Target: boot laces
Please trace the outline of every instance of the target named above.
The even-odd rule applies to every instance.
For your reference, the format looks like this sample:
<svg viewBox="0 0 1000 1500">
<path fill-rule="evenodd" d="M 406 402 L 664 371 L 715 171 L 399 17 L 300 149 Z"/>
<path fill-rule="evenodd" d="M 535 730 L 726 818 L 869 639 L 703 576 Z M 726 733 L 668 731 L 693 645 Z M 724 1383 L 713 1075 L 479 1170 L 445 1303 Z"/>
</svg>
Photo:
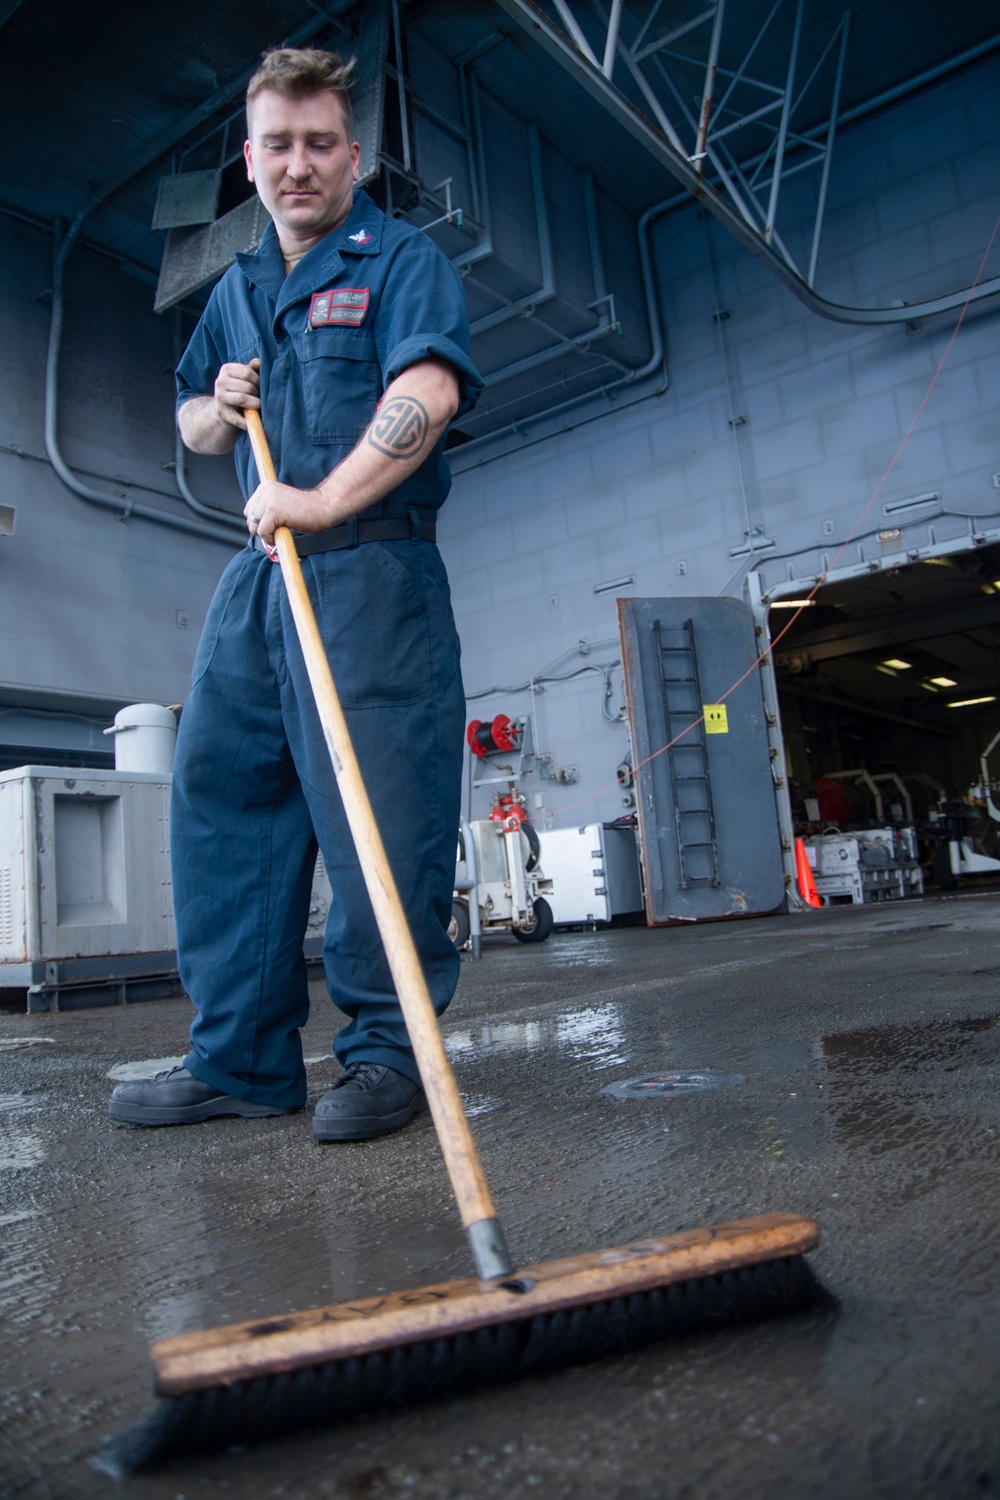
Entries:
<svg viewBox="0 0 1000 1500">
<path fill-rule="evenodd" d="M 152 1081 L 166 1081 L 174 1077 L 174 1075 L 187 1072 L 185 1065 L 182 1063 L 175 1064 L 170 1067 L 155 1074 Z"/>
<path fill-rule="evenodd" d="M 333 1087 L 338 1087 L 351 1083 L 356 1083 L 366 1091 L 376 1088 L 383 1080 L 386 1070 L 385 1066 L 369 1062 L 359 1062 L 348 1066 L 341 1077 L 334 1082 Z"/>
</svg>

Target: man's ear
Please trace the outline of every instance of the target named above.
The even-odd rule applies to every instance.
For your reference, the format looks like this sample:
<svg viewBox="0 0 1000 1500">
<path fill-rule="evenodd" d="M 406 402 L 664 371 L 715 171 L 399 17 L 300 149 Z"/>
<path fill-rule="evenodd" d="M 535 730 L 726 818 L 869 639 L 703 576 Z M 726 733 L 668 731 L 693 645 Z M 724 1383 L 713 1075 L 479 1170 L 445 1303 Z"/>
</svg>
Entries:
<svg viewBox="0 0 1000 1500">
<path fill-rule="evenodd" d="M 251 142 L 248 138 L 244 143 L 243 149 L 247 172 L 247 177 L 250 182 L 254 182 L 254 176 L 252 162 Z"/>
</svg>

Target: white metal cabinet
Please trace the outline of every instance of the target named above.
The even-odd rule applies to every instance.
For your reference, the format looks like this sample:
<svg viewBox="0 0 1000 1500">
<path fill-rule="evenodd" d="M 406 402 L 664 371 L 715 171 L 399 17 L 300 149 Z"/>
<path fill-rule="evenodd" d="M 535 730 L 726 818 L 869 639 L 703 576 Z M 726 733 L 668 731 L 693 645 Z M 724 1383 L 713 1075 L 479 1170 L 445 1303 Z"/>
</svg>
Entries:
<svg viewBox="0 0 1000 1500">
<path fill-rule="evenodd" d="M 174 974 L 176 944 L 169 857 L 169 777 L 149 773 L 27 766 L 0 773 L 0 985 L 27 988 L 45 1009 L 67 989 L 96 991 L 88 1003 L 95 1001 L 97 986 Z"/>
<path fill-rule="evenodd" d="M 643 910 L 643 904 L 635 833 L 633 829 L 596 823 L 573 828 L 540 831 L 540 867 L 551 882 L 551 888 L 546 894 L 556 924 L 574 924 L 610 921 L 614 916 Z"/>
</svg>

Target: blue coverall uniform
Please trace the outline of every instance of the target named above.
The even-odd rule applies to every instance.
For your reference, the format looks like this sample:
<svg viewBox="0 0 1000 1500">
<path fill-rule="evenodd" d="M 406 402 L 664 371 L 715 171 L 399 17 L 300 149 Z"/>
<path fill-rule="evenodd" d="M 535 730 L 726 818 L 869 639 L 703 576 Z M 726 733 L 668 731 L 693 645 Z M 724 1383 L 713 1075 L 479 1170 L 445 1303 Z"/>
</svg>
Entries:
<svg viewBox="0 0 1000 1500">
<path fill-rule="evenodd" d="M 351 1022 L 335 1036 L 334 1053 L 344 1065 L 365 1061 L 387 1065 L 420 1081 L 322 735 L 279 568 L 251 544 L 227 565 L 207 616 L 179 729 L 174 774 L 171 842 L 180 975 L 197 1009 L 186 1066 L 200 1080 L 242 1099 L 287 1108 L 304 1104 L 306 1087 L 299 1032 L 309 1013 L 303 945 L 318 839 L 333 893 L 323 950 L 330 997 Z M 424 234 L 387 217 L 359 190 L 347 222 L 309 251 L 287 276 L 274 227 L 218 283 L 177 370 L 179 402 L 211 393 L 221 364 L 259 359 L 262 416 L 280 481 L 304 488 L 318 484 L 358 443 L 388 382 L 427 356 L 448 360 L 458 376 L 464 411 L 475 402 L 482 385 L 470 357 L 464 290 L 450 264 Z M 435 545 L 419 535 L 451 487 L 441 441 L 414 473 L 357 519 L 404 519 L 412 525 L 407 540 L 365 542 L 305 557 L 302 566 L 367 789 L 437 1010 L 445 1009 L 457 983 L 459 959 L 448 937 L 459 817 L 465 703 L 445 569 Z M 247 437 L 241 433 L 234 457 L 245 497 L 258 483 Z"/>
</svg>

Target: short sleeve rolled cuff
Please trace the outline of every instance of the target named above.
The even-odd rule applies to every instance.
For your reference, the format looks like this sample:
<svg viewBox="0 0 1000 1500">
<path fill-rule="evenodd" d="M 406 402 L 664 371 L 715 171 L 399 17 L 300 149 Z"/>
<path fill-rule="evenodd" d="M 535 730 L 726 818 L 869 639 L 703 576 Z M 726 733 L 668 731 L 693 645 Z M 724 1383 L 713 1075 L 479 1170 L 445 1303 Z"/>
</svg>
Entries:
<svg viewBox="0 0 1000 1500">
<path fill-rule="evenodd" d="M 389 364 L 385 368 L 386 385 L 409 367 L 430 357 L 447 361 L 454 369 L 459 379 L 460 403 L 456 416 L 460 416 L 472 410 L 483 388 L 483 383 L 468 354 L 450 339 L 438 334 L 416 334 L 405 339 L 394 348 Z"/>
</svg>

